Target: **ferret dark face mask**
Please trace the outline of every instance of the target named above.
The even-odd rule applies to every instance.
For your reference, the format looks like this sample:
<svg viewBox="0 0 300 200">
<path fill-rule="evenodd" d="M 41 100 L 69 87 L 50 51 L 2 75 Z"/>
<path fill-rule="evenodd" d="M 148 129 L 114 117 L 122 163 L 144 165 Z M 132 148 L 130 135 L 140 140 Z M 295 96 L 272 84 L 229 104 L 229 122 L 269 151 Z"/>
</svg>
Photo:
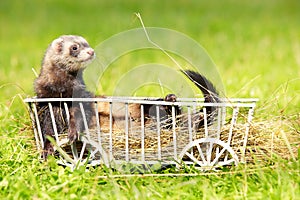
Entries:
<svg viewBox="0 0 300 200">
<path fill-rule="evenodd" d="M 51 44 L 48 50 L 48 53 L 52 56 L 51 60 L 53 60 L 59 65 L 64 66 L 68 66 L 70 67 L 69 71 L 76 71 L 82 69 L 83 69 L 95 58 L 95 54 L 94 50 L 90 47 L 88 43 L 83 37 L 79 36 L 68 35 L 64 35 L 54 40 Z"/>
</svg>

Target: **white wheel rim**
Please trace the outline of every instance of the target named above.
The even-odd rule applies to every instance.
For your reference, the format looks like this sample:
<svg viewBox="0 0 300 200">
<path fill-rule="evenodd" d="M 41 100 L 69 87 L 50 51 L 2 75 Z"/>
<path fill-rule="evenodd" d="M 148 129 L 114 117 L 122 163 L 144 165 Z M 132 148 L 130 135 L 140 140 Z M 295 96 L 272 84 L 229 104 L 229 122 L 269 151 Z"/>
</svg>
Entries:
<svg viewBox="0 0 300 200">
<path fill-rule="evenodd" d="M 182 161 L 183 157 L 186 156 L 195 164 L 200 166 L 201 167 L 208 167 L 212 168 L 217 166 L 221 166 L 228 165 L 232 163 L 236 165 L 238 164 L 238 157 L 232 148 L 226 143 L 218 139 L 214 138 L 202 138 L 193 141 L 188 144 L 182 151 L 179 156 L 179 163 L 183 162 L 186 163 L 185 161 Z M 219 162 L 219 160 L 223 154 L 230 154 L 231 158 L 225 161 L 221 162 Z M 193 154 L 188 151 L 195 147 L 196 147 L 199 154 L 197 159 Z M 213 150 L 214 144 L 220 145 L 218 146 L 222 148 L 218 151 L 220 152 L 213 152 Z M 207 148 L 205 153 L 202 148 L 203 148 L 201 144 L 208 144 L 208 150 Z M 213 160 L 212 157 L 212 153 L 215 153 L 215 157 Z"/>
</svg>

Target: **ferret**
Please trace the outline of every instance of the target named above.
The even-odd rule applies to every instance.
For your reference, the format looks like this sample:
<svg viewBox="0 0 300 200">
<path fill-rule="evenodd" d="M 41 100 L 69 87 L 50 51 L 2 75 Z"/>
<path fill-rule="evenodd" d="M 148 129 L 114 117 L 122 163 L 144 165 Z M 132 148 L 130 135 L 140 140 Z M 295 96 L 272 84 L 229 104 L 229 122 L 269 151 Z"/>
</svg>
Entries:
<svg viewBox="0 0 300 200">
<path fill-rule="evenodd" d="M 43 58 L 41 70 L 39 75 L 34 82 L 34 88 L 37 98 L 70 98 L 75 97 L 88 98 L 95 97 L 91 92 L 87 91 L 82 75 L 83 75 L 83 71 L 87 66 L 95 57 L 95 53 L 88 43 L 83 37 L 74 35 L 63 35 L 53 41 L 48 47 Z M 65 109 L 61 102 L 52 102 L 53 110 L 58 134 L 68 131 L 68 138 L 71 143 L 75 142 L 79 136 L 79 133 L 83 132 L 84 128 L 82 116 L 78 102 L 68 102 L 69 118 L 69 124 L 67 121 L 67 114 Z M 40 120 L 44 143 L 44 148 L 43 157 L 46 158 L 48 154 L 53 154 L 54 150 L 50 142 L 46 137 L 47 135 L 53 137 L 54 133 L 50 111 L 47 103 L 39 103 L 38 105 L 40 116 Z M 83 105 L 88 123 L 91 123 L 93 114 L 93 107 L 92 103 L 83 103 Z"/>
</svg>

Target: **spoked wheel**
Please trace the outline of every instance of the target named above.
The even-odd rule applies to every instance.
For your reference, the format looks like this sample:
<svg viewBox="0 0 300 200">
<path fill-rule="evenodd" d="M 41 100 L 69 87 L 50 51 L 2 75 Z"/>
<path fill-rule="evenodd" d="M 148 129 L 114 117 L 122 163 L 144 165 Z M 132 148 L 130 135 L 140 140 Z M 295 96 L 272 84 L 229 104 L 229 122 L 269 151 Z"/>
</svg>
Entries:
<svg viewBox="0 0 300 200">
<path fill-rule="evenodd" d="M 238 165 L 238 157 L 232 148 L 226 143 L 218 139 L 214 138 L 203 138 L 201 139 L 195 140 L 189 143 L 182 151 L 179 156 L 179 161 L 183 163 L 188 166 L 193 166 L 198 169 L 208 170 L 215 169 L 222 166 L 229 165 Z"/>
</svg>

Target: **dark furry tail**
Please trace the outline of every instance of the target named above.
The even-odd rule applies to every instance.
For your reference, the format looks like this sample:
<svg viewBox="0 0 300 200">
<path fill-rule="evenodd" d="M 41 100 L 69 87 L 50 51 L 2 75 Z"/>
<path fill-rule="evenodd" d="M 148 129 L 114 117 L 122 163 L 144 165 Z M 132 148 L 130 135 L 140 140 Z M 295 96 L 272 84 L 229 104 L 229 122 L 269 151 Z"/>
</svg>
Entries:
<svg viewBox="0 0 300 200">
<path fill-rule="evenodd" d="M 197 72 L 189 70 L 184 70 L 186 71 L 181 71 L 200 89 L 204 96 L 204 101 L 207 102 L 211 103 L 215 102 L 219 102 L 219 96 L 218 92 L 212 82 L 207 79 L 206 77 L 202 75 Z"/>
<path fill-rule="evenodd" d="M 215 103 L 220 102 L 219 95 L 219 94 L 212 82 L 208 80 L 205 76 L 202 75 L 197 72 L 189 70 L 184 70 L 186 71 L 182 71 L 201 91 L 204 97 L 204 102 L 207 103 Z M 206 109 L 208 116 L 208 120 L 207 118 L 208 123 L 214 122 L 213 121 L 216 114 L 216 107 L 214 106 L 207 106 Z M 200 120 L 199 126 L 203 126 L 203 120 Z M 203 109 L 201 109 L 200 112 L 203 112 Z"/>
</svg>

